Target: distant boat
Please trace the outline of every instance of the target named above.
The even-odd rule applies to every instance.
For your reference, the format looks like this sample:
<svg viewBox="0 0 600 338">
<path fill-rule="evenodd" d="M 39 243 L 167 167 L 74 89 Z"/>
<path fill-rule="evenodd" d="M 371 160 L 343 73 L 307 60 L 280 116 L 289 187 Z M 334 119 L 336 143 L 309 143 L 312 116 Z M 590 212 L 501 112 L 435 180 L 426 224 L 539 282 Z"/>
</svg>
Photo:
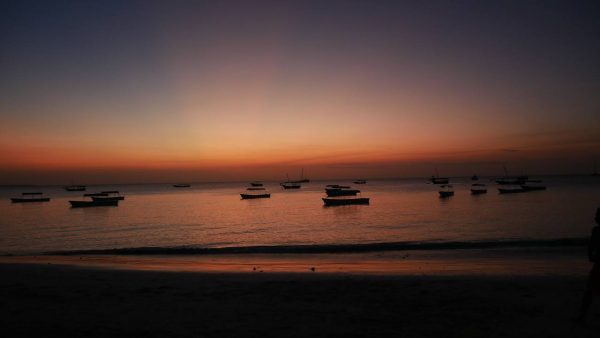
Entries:
<svg viewBox="0 0 600 338">
<path fill-rule="evenodd" d="M 483 194 L 487 193 L 487 188 L 485 184 L 480 183 L 476 183 L 471 185 L 471 194 L 476 195 Z"/>
<path fill-rule="evenodd" d="M 266 190 L 266 188 L 262 187 L 249 187 L 245 190 L 252 191 Z"/>
<path fill-rule="evenodd" d="M 86 186 L 82 185 L 72 185 L 70 186 L 66 186 L 63 188 L 67 191 L 86 191 Z"/>
<path fill-rule="evenodd" d="M 304 177 L 303 173 L 303 169 L 302 167 L 301 172 L 300 180 L 298 180 L 290 181 L 289 178 L 287 182 L 284 183 L 309 183 L 310 181 L 309 179 L 305 178 Z"/>
<path fill-rule="evenodd" d="M 475 173 L 471 178 L 471 180 L 475 181 L 479 180 L 479 178 Z"/>
<path fill-rule="evenodd" d="M 326 194 L 330 197 L 343 196 L 354 196 L 361 192 L 357 189 L 350 189 L 350 187 L 346 188 L 334 188 L 330 187 L 325 189 Z"/>
<path fill-rule="evenodd" d="M 270 193 L 254 194 L 244 193 L 240 193 L 241 199 L 251 199 L 266 198 L 270 198 Z"/>
<path fill-rule="evenodd" d="M 113 200 L 120 201 L 125 199 L 125 197 L 120 195 L 120 191 L 105 191 L 100 194 L 104 194 L 103 195 L 95 196 L 91 196 L 92 200 L 95 201 L 106 201 Z"/>
<path fill-rule="evenodd" d="M 119 201 L 118 200 L 110 199 L 105 199 L 99 200 L 93 199 L 95 200 L 87 201 L 69 201 L 69 204 L 70 202 L 72 208 L 92 207 L 111 206 L 118 206 Z M 94 197 L 97 198 L 99 197 Z"/>
<path fill-rule="evenodd" d="M 173 187 L 178 188 L 188 188 L 192 186 L 189 184 L 173 184 Z"/>
<path fill-rule="evenodd" d="M 254 181 L 256 182 L 251 182 L 250 185 L 256 187 L 262 187 L 263 185 L 263 183 L 258 181 Z"/>
<path fill-rule="evenodd" d="M 450 197 L 454 195 L 454 191 L 452 185 L 441 185 L 438 193 L 440 198 L 445 198 Z"/>
<path fill-rule="evenodd" d="M 525 184 L 522 184 L 521 187 L 524 191 L 536 191 L 545 190 L 548 188 L 540 183 L 543 181 L 539 180 L 528 180 L 530 181 L 526 181 Z"/>
<path fill-rule="evenodd" d="M 505 176 L 501 178 L 496 180 L 496 184 L 497 183 L 501 185 L 519 185 L 523 184 L 528 180 L 528 176 L 523 175 L 519 176 L 510 176 L 508 175 L 508 171 L 505 165 L 504 164 L 503 168 L 505 175 Z"/>
<path fill-rule="evenodd" d="M 324 202 L 325 206 L 332 206 L 353 205 L 365 205 L 369 204 L 370 200 L 369 198 L 360 197 L 350 198 L 337 198 L 325 197 L 327 198 L 322 198 L 323 202 Z"/>
<path fill-rule="evenodd" d="M 87 193 L 83 195 L 84 197 L 101 196 L 108 196 L 108 194 L 104 193 Z"/>
<path fill-rule="evenodd" d="M 519 185 L 507 185 L 507 186 L 499 188 L 498 189 L 499 193 L 501 194 L 520 193 L 527 191 L 521 186 Z"/>
<path fill-rule="evenodd" d="M 435 175 L 433 175 L 431 176 L 430 181 L 434 184 L 448 184 L 449 182 L 449 178 L 445 177 L 439 177 L 439 172 L 438 174 L 437 166 L 435 169 Z"/>
<path fill-rule="evenodd" d="M 326 185 L 326 188 L 334 188 L 349 189 L 350 187 L 351 186 L 346 186 L 334 184 L 329 184 L 331 185 Z"/>
<path fill-rule="evenodd" d="M 26 192 L 21 194 L 24 196 L 28 196 L 29 197 L 19 198 L 11 198 L 12 203 L 18 203 L 39 202 L 49 202 L 50 198 L 46 197 L 42 197 L 43 193 L 41 192 Z"/>
<path fill-rule="evenodd" d="M 356 184 L 365 184 L 368 182 L 365 180 L 357 180 L 353 182 Z"/>
<path fill-rule="evenodd" d="M 300 189 L 302 185 L 296 182 L 284 182 L 280 184 L 284 189 Z"/>
</svg>

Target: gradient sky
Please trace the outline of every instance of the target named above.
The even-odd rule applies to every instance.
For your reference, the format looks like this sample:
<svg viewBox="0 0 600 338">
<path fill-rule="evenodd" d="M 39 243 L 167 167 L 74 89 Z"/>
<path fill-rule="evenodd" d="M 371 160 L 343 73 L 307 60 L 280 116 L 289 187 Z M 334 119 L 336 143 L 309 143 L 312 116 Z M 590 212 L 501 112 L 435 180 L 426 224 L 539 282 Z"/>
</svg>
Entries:
<svg viewBox="0 0 600 338">
<path fill-rule="evenodd" d="M 35 183 L 104 183 L 266 179 L 283 179 L 286 173 L 296 177 L 302 167 L 311 178 L 431 176 L 436 165 L 442 175 L 501 175 L 503 163 L 514 173 L 545 174 L 591 173 L 595 159 L 600 163 L 600 6 L 597 1 L 288 1 L 3 1 L 0 10 L 0 184 Z"/>
</svg>

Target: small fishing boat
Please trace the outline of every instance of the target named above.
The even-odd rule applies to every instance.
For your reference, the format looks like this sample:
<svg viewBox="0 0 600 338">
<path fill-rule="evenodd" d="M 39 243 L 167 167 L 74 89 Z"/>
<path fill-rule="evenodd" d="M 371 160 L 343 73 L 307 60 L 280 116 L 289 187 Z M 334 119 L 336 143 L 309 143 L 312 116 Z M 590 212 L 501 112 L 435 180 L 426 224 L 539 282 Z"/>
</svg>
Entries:
<svg viewBox="0 0 600 338">
<path fill-rule="evenodd" d="M 263 183 L 258 181 L 254 181 L 256 182 L 251 182 L 250 185 L 254 187 L 262 187 L 263 185 Z"/>
<path fill-rule="evenodd" d="M 498 190 L 500 194 L 520 193 L 527 191 L 519 185 L 508 185 L 497 189 Z"/>
<path fill-rule="evenodd" d="M 472 195 L 476 195 L 483 194 L 487 193 L 487 188 L 485 184 L 479 183 L 475 183 L 474 185 L 473 183 L 470 190 Z"/>
<path fill-rule="evenodd" d="M 11 198 L 12 203 L 21 203 L 40 202 L 49 202 L 50 198 L 46 197 L 42 197 L 43 193 L 41 192 L 25 192 L 21 195 L 27 197 L 19 198 Z"/>
<path fill-rule="evenodd" d="M 519 185 L 523 184 L 527 181 L 528 177 L 526 176 L 518 176 L 514 177 L 504 177 L 497 180 L 495 182 L 501 185 Z"/>
<path fill-rule="evenodd" d="M 284 182 L 280 184 L 283 188 L 284 189 L 297 189 L 301 188 L 301 184 L 300 184 L 296 182 Z"/>
<path fill-rule="evenodd" d="M 102 198 L 100 197 L 91 197 L 95 199 L 91 200 L 81 201 L 69 201 L 69 204 L 70 202 L 72 208 L 92 207 L 111 206 L 118 206 L 119 201 L 114 199 L 104 199 L 96 200 L 96 198 Z"/>
<path fill-rule="evenodd" d="M 327 196 L 331 197 L 342 196 L 354 196 L 361 192 L 357 189 L 350 189 L 350 187 L 347 188 L 326 188 L 325 191 L 327 195 Z"/>
<path fill-rule="evenodd" d="M 125 198 L 124 196 L 120 195 L 120 191 L 112 190 L 114 191 L 102 191 L 103 194 L 109 198 L 117 200 L 124 200 Z"/>
<path fill-rule="evenodd" d="M 448 184 L 449 182 L 449 178 L 447 177 L 440 177 L 438 171 L 437 166 L 435 169 L 435 175 L 432 175 L 430 179 L 431 183 L 436 184 Z"/>
<path fill-rule="evenodd" d="M 291 181 L 288 179 L 289 180 L 285 183 L 309 183 L 310 181 L 309 179 L 305 178 L 304 179 L 303 171 L 303 167 L 301 170 L 300 180 L 295 180 Z"/>
<path fill-rule="evenodd" d="M 64 189 L 67 191 L 86 191 L 86 189 L 87 187 L 83 185 L 73 185 L 69 186 L 65 186 Z"/>
<path fill-rule="evenodd" d="M 368 205 L 370 201 L 370 198 L 359 197 L 347 198 L 341 198 L 337 197 L 337 198 L 326 197 L 322 199 L 325 205 L 326 206 L 331 206 L 354 205 Z"/>
<path fill-rule="evenodd" d="M 192 186 L 189 184 L 173 184 L 173 187 L 178 188 L 188 188 Z"/>
<path fill-rule="evenodd" d="M 270 198 L 270 195 L 272 194 L 264 192 L 266 193 L 240 193 L 241 199 L 253 199 L 266 198 Z"/>
<path fill-rule="evenodd" d="M 454 195 L 454 191 L 452 185 L 441 185 L 438 193 L 440 198 L 445 198 L 450 197 Z"/>
<path fill-rule="evenodd" d="M 356 184 L 365 184 L 368 182 L 365 180 L 357 180 L 353 182 Z"/>
</svg>

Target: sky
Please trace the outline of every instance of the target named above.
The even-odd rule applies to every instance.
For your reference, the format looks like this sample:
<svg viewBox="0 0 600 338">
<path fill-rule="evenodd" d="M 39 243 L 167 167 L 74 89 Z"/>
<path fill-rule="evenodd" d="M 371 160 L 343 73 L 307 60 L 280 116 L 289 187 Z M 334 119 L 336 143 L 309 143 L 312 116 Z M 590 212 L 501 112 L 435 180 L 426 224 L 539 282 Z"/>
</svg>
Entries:
<svg viewBox="0 0 600 338">
<path fill-rule="evenodd" d="M 299 176 L 301 168 L 310 179 L 427 177 L 437 169 L 442 176 L 503 175 L 503 164 L 514 174 L 589 174 L 600 157 L 600 4 L 592 1 L 102 1 L 3 1 L 0 7 L 0 184 L 128 183 L 206 181 L 276 180 Z"/>
</svg>

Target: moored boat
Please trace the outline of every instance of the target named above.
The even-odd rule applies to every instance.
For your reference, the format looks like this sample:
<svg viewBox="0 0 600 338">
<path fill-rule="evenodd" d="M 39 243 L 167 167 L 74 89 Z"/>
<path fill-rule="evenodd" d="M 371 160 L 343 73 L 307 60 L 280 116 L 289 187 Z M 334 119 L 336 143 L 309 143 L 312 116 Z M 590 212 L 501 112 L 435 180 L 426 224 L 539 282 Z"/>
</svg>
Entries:
<svg viewBox="0 0 600 338">
<path fill-rule="evenodd" d="M 72 208 L 91 207 L 112 206 L 118 206 L 119 200 L 109 199 L 94 200 L 96 199 L 89 201 L 69 201 L 69 204 L 70 202 Z"/>
<path fill-rule="evenodd" d="M 178 188 L 188 188 L 192 186 L 189 184 L 173 184 L 173 187 Z"/>
<path fill-rule="evenodd" d="M 302 185 L 296 182 L 284 182 L 280 184 L 283 188 L 284 189 L 300 189 Z"/>
<path fill-rule="evenodd" d="M 370 203 L 370 198 L 361 197 L 347 198 L 336 198 L 326 197 L 321 199 L 324 201 L 325 206 L 332 206 L 353 205 L 366 205 Z"/>
<path fill-rule="evenodd" d="M 441 185 L 438 193 L 440 198 L 445 198 L 450 197 L 454 195 L 454 191 L 452 185 Z"/>
<path fill-rule="evenodd" d="M 251 182 L 250 185 L 254 187 L 262 187 L 263 185 L 263 183 L 258 181 L 253 181 L 255 182 Z"/>
<path fill-rule="evenodd" d="M 368 182 L 365 180 L 361 180 L 363 179 L 354 181 L 355 184 L 365 184 Z"/>
<path fill-rule="evenodd" d="M 327 195 L 327 196 L 331 197 L 340 196 L 354 196 L 359 193 L 360 193 L 360 190 L 356 189 L 350 189 L 350 187 L 346 188 L 326 188 L 325 191 Z"/>
<path fill-rule="evenodd" d="M 479 183 L 474 183 L 476 184 L 472 184 L 470 191 L 471 191 L 471 194 L 476 195 L 483 194 L 487 193 L 487 188 L 485 184 Z"/>
<path fill-rule="evenodd" d="M 502 194 L 519 193 L 527 191 L 519 185 L 509 185 L 507 186 L 506 186 L 498 188 L 499 193 Z"/>
<path fill-rule="evenodd" d="M 255 191 L 266 190 L 266 188 L 262 187 L 249 187 L 245 190 L 251 191 Z"/>
<path fill-rule="evenodd" d="M 270 193 L 266 193 L 266 192 L 264 193 L 258 193 L 260 194 L 252 193 L 240 193 L 241 199 L 253 199 L 266 198 L 270 198 Z"/>
<path fill-rule="evenodd" d="M 86 197 L 101 196 L 108 196 L 108 194 L 101 192 L 103 193 L 87 193 L 82 196 Z"/>
<path fill-rule="evenodd" d="M 125 198 L 125 196 L 120 195 L 120 191 L 112 190 L 114 191 L 102 191 L 102 193 L 110 199 L 120 200 L 124 200 Z"/>
<path fill-rule="evenodd" d="M 541 184 L 543 182 L 540 180 L 530 180 L 528 181 L 527 181 L 523 184 L 521 186 L 522 189 L 526 191 L 533 191 L 546 190 L 547 188 L 546 186 Z"/>
<path fill-rule="evenodd" d="M 73 185 L 69 186 L 65 186 L 64 189 L 67 191 L 86 191 L 86 189 L 87 187 L 83 185 Z"/>
<path fill-rule="evenodd" d="M 42 197 L 43 193 L 41 192 L 25 192 L 21 194 L 28 197 L 18 198 L 11 198 L 11 202 L 13 203 L 44 202 L 49 202 L 50 198 L 46 197 Z"/>
</svg>

